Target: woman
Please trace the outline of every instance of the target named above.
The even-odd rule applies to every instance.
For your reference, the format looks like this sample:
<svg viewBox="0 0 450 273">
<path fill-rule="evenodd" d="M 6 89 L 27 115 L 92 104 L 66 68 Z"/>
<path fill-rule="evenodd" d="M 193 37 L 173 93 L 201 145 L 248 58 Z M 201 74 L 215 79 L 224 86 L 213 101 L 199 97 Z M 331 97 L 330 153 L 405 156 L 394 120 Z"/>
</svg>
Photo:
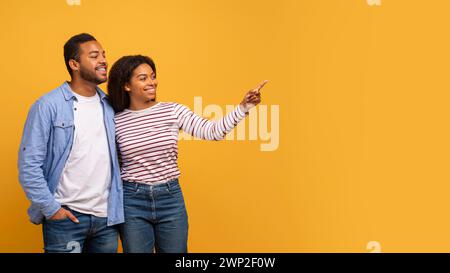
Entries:
<svg viewBox="0 0 450 273">
<path fill-rule="evenodd" d="M 239 106 L 226 116 L 217 122 L 209 121 L 198 116 L 185 106 L 180 104 L 167 102 L 157 102 L 156 97 L 157 84 L 155 63 L 149 57 L 138 55 L 121 57 L 112 67 L 109 75 L 108 88 L 111 103 L 116 112 L 115 120 L 116 124 L 116 138 L 120 154 L 121 169 L 124 191 L 124 199 L 125 221 L 120 230 L 124 252 L 158 252 L 162 253 L 173 252 L 182 253 L 187 252 L 188 220 L 183 196 L 178 180 L 180 173 L 177 165 L 178 149 L 178 134 L 180 129 L 198 138 L 209 140 L 220 140 L 238 124 L 246 115 L 249 109 L 260 103 L 260 95 L 259 91 L 267 81 L 265 81 L 255 89 L 248 92 Z"/>
</svg>

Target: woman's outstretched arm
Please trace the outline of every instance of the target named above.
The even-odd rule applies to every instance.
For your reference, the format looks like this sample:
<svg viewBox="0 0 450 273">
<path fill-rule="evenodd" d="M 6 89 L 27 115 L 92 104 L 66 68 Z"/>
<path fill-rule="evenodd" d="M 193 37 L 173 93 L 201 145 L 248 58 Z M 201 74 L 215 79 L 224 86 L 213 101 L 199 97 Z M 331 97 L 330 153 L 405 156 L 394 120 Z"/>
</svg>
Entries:
<svg viewBox="0 0 450 273">
<path fill-rule="evenodd" d="M 266 80 L 256 88 L 247 92 L 240 104 L 231 112 L 218 121 L 212 121 L 204 118 L 197 115 L 187 107 L 180 104 L 175 104 L 174 113 L 177 118 L 179 127 L 181 129 L 197 138 L 208 140 L 220 140 L 224 139 L 225 135 L 231 131 L 245 117 L 249 110 L 261 102 L 261 95 L 260 90 L 268 81 Z"/>
</svg>

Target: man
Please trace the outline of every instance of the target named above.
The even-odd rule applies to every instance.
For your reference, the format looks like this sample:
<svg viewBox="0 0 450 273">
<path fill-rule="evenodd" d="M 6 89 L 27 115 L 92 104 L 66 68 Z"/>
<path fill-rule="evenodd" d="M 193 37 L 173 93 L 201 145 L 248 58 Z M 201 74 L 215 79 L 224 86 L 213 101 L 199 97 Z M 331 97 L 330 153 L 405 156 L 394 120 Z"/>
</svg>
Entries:
<svg viewBox="0 0 450 273">
<path fill-rule="evenodd" d="M 92 35 L 83 33 L 70 38 L 64 46 L 65 63 L 71 79 L 36 101 L 30 109 L 25 125 L 19 152 L 19 180 L 31 204 L 28 211 L 31 221 L 36 224 L 43 224 L 44 252 L 117 252 L 118 232 L 116 225 L 124 222 L 122 185 L 115 143 L 114 112 L 109 103 L 105 94 L 96 86 L 107 81 L 107 63 L 104 50 Z"/>
</svg>

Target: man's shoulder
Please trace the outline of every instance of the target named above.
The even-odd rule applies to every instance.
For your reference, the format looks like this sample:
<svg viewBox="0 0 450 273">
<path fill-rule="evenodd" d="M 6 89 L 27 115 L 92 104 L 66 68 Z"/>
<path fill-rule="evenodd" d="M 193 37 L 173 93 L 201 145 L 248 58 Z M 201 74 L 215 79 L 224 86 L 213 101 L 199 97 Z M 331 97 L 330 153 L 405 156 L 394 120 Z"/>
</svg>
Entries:
<svg viewBox="0 0 450 273">
<path fill-rule="evenodd" d="M 63 92 L 63 85 L 61 85 L 41 96 L 36 102 L 37 103 L 43 106 L 54 106 L 58 105 L 65 100 Z"/>
</svg>

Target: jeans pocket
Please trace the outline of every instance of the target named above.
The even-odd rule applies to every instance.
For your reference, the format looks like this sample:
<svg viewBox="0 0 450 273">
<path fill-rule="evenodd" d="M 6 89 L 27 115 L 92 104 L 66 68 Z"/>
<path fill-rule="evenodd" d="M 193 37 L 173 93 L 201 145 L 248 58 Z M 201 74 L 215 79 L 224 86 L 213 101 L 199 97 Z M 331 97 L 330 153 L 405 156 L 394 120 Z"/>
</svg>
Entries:
<svg viewBox="0 0 450 273">
<path fill-rule="evenodd" d="M 60 219 L 46 219 L 45 221 L 48 223 L 54 223 L 61 222 L 69 220 L 71 220 L 67 217 Z"/>
<path fill-rule="evenodd" d="M 140 192 L 142 190 L 138 188 L 135 188 L 127 186 L 123 188 L 123 194 L 124 198 L 136 198 Z"/>
<path fill-rule="evenodd" d="M 184 200 L 183 198 L 183 194 L 181 189 L 179 185 L 171 185 L 173 186 L 168 185 L 168 187 L 166 189 L 167 192 L 171 197 L 176 199 L 179 200 L 179 199 Z"/>
</svg>

